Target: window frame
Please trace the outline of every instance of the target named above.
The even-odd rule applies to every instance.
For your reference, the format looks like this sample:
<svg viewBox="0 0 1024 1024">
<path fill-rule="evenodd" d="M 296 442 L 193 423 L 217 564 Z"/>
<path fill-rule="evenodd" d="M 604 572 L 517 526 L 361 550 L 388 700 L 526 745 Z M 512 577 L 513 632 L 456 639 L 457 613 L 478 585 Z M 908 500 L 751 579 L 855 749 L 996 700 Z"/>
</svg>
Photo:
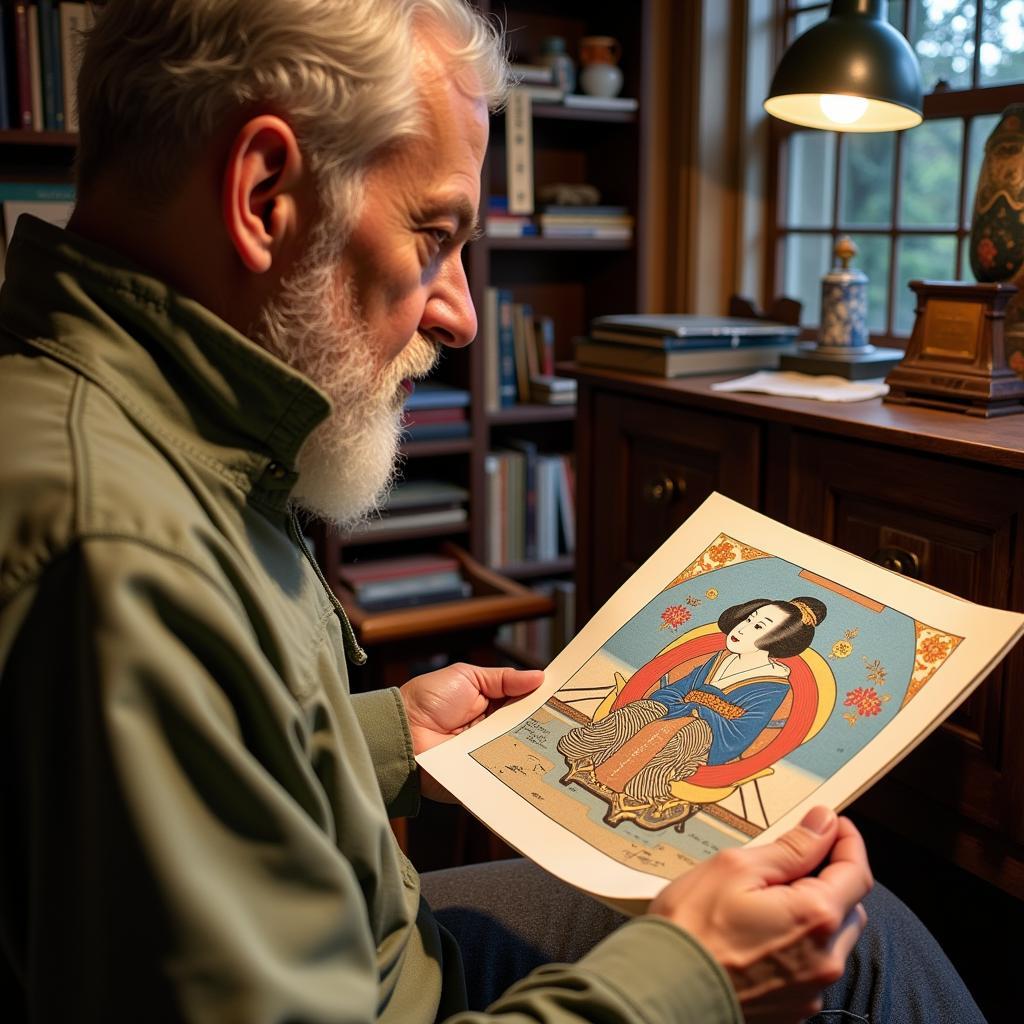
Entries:
<svg viewBox="0 0 1024 1024">
<path fill-rule="evenodd" d="M 963 140 L 960 167 L 956 228 L 907 227 L 898 225 L 903 190 L 901 177 L 906 130 L 895 133 L 891 187 L 892 204 L 889 227 L 839 226 L 844 146 L 851 133 L 837 132 L 833 175 L 831 223 L 812 227 L 791 226 L 781 220 L 786 208 L 787 161 L 789 141 L 794 133 L 810 131 L 770 116 L 765 240 L 767 257 L 764 267 L 763 295 L 771 297 L 783 294 L 785 277 L 785 241 L 790 235 L 830 236 L 833 245 L 842 234 L 849 233 L 864 236 L 889 237 L 889 255 L 885 330 L 872 333 L 871 341 L 904 348 L 909 334 L 895 333 L 896 301 L 900 285 L 897 279 L 897 247 L 902 237 L 956 237 L 956 274 L 967 266 L 966 249 L 970 234 L 969 216 L 964 216 L 975 182 L 968 182 L 971 120 L 976 117 L 1000 113 L 1011 103 L 1024 101 L 1024 82 L 979 87 L 984 0 L 976 0 L 975 48 L 972 60 L 971 89 L 939 89 L 923 97 L 923 121 L 957 118 L 963 122 Z M 797 15 L 829 8 L 829 2 L 799 4 L 793 0 L 776 0 L 775 67 L 788 46 Z M 912 2 L 904 0 L 901 31 L 908 39 Z M 804 324 L 801 337 L 816 337 L 818 324 Z M 822 266 L 822 276 L 830 269 Z"/>
</svg>

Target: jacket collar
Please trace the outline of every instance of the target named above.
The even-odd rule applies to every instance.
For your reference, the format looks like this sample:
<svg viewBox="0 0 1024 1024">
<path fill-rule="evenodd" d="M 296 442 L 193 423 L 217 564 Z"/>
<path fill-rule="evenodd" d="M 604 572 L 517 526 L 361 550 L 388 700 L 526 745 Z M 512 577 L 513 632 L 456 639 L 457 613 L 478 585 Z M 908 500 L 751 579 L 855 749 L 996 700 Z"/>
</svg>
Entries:
<svg viewBox="0 0 1024 1024">
<path fill-rule="evenodd" d="M 125 258 L 86 239 L 27 215 L 20 217 L 7 254 L 7 280 L 0 294 L 0 326 L 83 374 L 110 395 L 141 426 L 182 448 L 192 448 L 205 463 L 213 460 L 244 489 L 260 488 L 272 505 L 282 508 L 296 479 L 294 469 L 297 452 L 313 428 L 327 416 L 331 406 L 326 396 L 306 379 L 219 319 L 204 307 L 153 278 Z"/>
</svg>

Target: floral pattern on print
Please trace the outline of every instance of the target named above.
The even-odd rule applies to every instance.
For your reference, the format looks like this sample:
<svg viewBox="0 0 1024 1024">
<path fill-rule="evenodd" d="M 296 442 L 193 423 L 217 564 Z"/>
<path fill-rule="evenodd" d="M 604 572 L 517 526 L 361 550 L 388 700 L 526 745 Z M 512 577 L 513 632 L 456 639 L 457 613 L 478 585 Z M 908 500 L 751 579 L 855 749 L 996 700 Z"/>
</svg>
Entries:
<svg viewBox="0 0 1024 1024">
<path fill-rule="evenodd" d="M 755 559 L 772 557 L 766 553 L 722 533 L 681 573 L 664 588 L 669 589 L 681 583 L 729 564 L 735 564 Z M 713 601 L 718 595 L 718 591 L 711 587 L 705 595 Z"/>
<path fill-rule="evenodd" d="M 675 630 L 690 620 L 692 616 L 691 611 L 681 605 L 670 605 L 661 614 L 662 622 L 660 629 L 670 629 Z"/>
<path fill-rule="evenodd" d="M 941 631 L 915 620 L 916 647 L 913 673 L 903 703 L 904 707 L 917 694 L 960 644 L 963 638 L 959 636 Z"/>
</svg>

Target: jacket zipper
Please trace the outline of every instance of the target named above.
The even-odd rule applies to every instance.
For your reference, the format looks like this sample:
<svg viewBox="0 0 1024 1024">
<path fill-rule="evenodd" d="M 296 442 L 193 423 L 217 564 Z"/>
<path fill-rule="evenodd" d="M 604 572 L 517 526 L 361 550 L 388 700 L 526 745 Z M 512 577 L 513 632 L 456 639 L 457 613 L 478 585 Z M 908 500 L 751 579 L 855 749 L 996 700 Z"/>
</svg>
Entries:
<svg viewBox="0 0 1024 1024">
<path fill-rule="evenodd" d="M 305 541 L 294 510 L 289 510 L 289 522 L 293 537 L 316 574 L 329 598 L 342 625 L 346 655 L 354 665 L 361 666 L 367 662 L 368 656 L 359 644 L 352 626 L 343 606 L 333 592 L 320 567 Z"/>
</svg>

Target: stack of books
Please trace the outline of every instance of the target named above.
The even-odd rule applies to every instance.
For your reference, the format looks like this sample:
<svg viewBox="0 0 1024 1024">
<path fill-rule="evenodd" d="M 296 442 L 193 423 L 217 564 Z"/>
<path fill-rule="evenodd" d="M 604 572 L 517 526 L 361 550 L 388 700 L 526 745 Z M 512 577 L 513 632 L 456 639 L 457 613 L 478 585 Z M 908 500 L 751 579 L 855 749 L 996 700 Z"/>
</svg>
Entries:
<svg viewBox="0 0 1024 1024">
<path fill-rule="evenodd" d="M 489 197 L 485 228 L 486 236 L 493 238 L 516 238 L 537 235 L 539 229 L 532 216 L 525 214 L 514 214 L 509 212 L 507 195 L 496 195 Z"/>
<path fill-rule="evenodd" d="M 468 413 L 471 396 L 467 390 L 432 381 L 417 383 L 414 391 L 405 402 L 404 426 L 408 441 L 415 442 L 469 437 L 470 432 Z"/>
<path fill-rule="evenodd" d="M 351 539 L 358 540 L 408 531 L 427 530 L 440 532 L 448 528 L 457 531 L 463 529 L 468 521 L 467 503 L 469 495 L 466 488 L 446 481 L 434 480 L 402 481 L 395 485 L 379 517 L 368 521 L 357 529 Z"/>
<path fill-rule="evenodd" d="M 532 304 L 514 301 L 511 291 L 488 286 L 485 295 L 482 329 L 485 372 L 485 408 L 491 413 L 518 403 L 569 404 L 576 401 L 576 381 L 554 375 L 555 351 L 555 331 L 552 317 L 535 314 Z"/>
<path fill-rule="evenodd" d="M 462 577 L 456 560 L 449 557 L 425 554 L 398 558 L 375 560 L 340 566 L 339 576 L 343 584 L 350 589 L 361 607 L 368 611 L 378 611 L 437 603 L 461 599 L 470 595 L 472 587 Z"/>
<path fill-rule="evenodd" d="M 92 26 L 93 10 L 85 3 L 42 0 L 32 3 L 13 1 L 4 5 L 3 19 L 0 23 L 0 129 L 17 129 L 41 132 L 74 132 L 78 130 L 75 90 L 81 59 L 83 33 Z"/>
<path fill-rule="evenodd" d="M 485 457 L 484 466 L 488 502 L 487 563 L 495 567 L 540 561 L 550 561 L 575 551 L 575 478 L 571 457 L 563 454 L 541 454 L 533 441 L 510 440 L 507 450 L 491 452 Z"/>
<path fill-rule="evenodd" d="M 580 206 L 548 204 L 538 217 L 541 232 L 544 237 L 617 240 L 631 240 L 633 235 L 634 219 L 626 207 L 604 205 Z"/>
<path fill-rule="evenodd" d="M 579 364 L 670 377 L 777 368 L 781 354 L 794 352 L 799 327 L 765 321 L 726 317 L 631 314 L 599 317 L 592 321 L 590 337 L 576 341 L 576 359 Z"/>
</svg>

